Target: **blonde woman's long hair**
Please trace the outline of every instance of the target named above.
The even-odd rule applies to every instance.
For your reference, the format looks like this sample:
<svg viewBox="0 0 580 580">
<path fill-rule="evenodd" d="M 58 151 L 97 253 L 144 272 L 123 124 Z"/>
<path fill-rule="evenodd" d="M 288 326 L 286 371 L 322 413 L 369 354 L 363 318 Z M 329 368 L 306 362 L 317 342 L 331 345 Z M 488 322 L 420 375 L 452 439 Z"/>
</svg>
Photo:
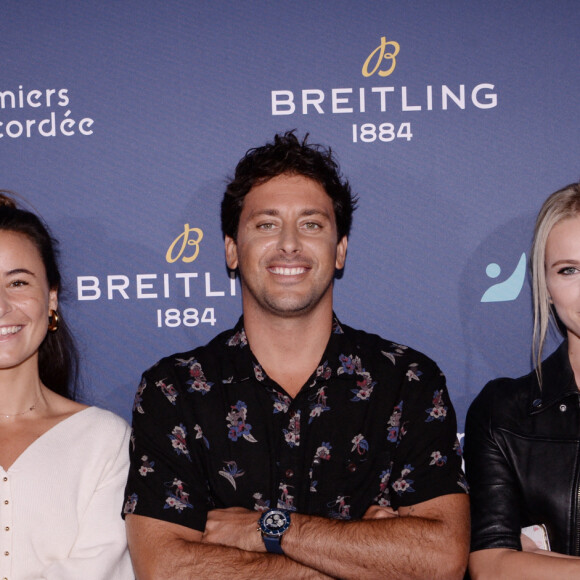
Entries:
<svg viewBox="0 0 580 580">
<path fill-rule="evenodd" d="M 533 360 L 540 386 L 542 385 L 541 361 L 550 322 L 562 333 L 556 315 L 552 305 L 547 286 L 545 260 L 546 246 L 548 237 L 553 227 L 563 220 L 580 215 L 580 184 L 576 183 L 567 186 L 553 193 L 544 203 L 538 215 L 536 222 L 531 253 L 531 262 L 534 324 L 533 329 Z"/>
</svg>

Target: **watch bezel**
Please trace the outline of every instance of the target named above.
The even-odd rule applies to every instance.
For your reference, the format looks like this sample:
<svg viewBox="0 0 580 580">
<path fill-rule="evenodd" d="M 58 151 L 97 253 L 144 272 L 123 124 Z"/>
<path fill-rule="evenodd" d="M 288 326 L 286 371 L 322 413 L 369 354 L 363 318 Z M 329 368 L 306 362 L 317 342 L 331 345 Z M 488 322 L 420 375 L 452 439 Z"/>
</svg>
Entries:
<svg viewBox="0 0 580 580">
<path fill-rule="evenodd" d="M 265 535 L 275 538 L 281 537 L 288 529 L 291 523 L 290 514 L 287 510 L 276 508 L 272 508 L 262 514 L 259 520 L 260 531 Z M 284 519 L 284 524 L 276 529 L 269 528 L 266 521 L 269 517 L 276 513 L 282 515 Z"/>
</svg>

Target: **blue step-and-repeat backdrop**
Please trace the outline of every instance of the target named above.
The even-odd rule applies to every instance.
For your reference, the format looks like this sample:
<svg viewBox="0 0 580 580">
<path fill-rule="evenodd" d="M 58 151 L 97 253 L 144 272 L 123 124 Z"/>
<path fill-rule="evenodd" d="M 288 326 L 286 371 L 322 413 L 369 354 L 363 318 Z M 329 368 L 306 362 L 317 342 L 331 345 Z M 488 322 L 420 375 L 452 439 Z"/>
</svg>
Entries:
<svg viewBox="0 0 580 580">
<path fill-rule="evenodd" d="M 291 128 L 310 135 L 313 142 L 331 145 L 359 198 L 344 276 L 336 282 L 336 310 L 342 321 L 419 349 L 435 359 L 447 376 L 462 432 L 467 406 L 487 381 L 501 375 L 520 375 L 530 370 L 531 310 L 527 264 L 533 220 L 546 195 L 580 177 L 580 96 L 579 51 L 580 5 L 577 0 L 398 1 L 134 0 L 71 1 L 3 0 L 0 16 L 0 187 L 18 192 L 45 218 L 60 241 L 65 281 L 63 305 L 81 349 L 85 399 L 128 417 L 141 372 L 165 354 L 202 344 L 237 320 L 241 309 L 239 284 L 227 276 L 218 216 L 225 181 L 244 152 Z"/>
</svg>

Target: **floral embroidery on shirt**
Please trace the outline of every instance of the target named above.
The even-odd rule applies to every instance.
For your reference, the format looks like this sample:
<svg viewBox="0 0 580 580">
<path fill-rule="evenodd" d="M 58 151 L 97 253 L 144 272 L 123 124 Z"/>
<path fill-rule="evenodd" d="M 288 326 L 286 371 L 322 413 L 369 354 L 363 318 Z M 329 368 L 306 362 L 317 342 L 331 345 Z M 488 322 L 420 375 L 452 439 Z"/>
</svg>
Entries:
<svg viewBox="0 0 580 580">
<path fill-rule="evenodd" d="M 153 461 L 149 461 L 147 455 L 143 455 L 141 458 L 142 462 L 142 464 L 139 470 L 140 475 L 144 476 L 144 477 L 149 473 L 155 472 L 154 471 L 153 466 L 154 468 L 155 462 Z"/>
<path fill-rule="evenodd" d="M 399 436 L 401 416 L 402 416 L 403 401 L 400 401 L 398 405 L 395 406 L 393 412 L 390 417 L 388 423 L 389 427 L 387 439 L 391 442 L 396 442 Z"/>
<path fill-rule="evenodd" d="M 388 486 L 392 470 L 390 466 L 388 469 L 381 471 L 380 478 L 379 493 L 374 499 L 374 501 L 377 501 L 379 505 L 384 506 L 390 506 L 391 504 L 390 500 L 388 496 Z"/>
<path fill-rule="evenodd" d="M 418 370 L 418 366 L 420 366 L 416 363 L 411 363 L 407 371 L 406 376 L 409 381 L 413 380 L 418 381 L 421 379 L 419 378 L 422 374 L 422 371 Z"/>
<path fill-rule="evenodd" d="M 351 389 L 351 392 L 355 395 L 350 401 L 357 402 L 370 399 L 375 383 L 369 373 L 362 366 L 360 358 L 357 356 L 346 356 L 342 354 L 338 357 L 342 366 L 338 368 L 337 372 L 338 376 L 345 373 L 350 374 L 356 373 L 360 379 L 356 380 L 357 389 Z"/>
<path fill-rule="evenodd" d="M 207 449 L 208 448 L 209 450 L 209 442 L 207 438 L 203 435 L 203 432 L 201 427 L 199 424 L 195 424 L 197 425 L 194 425 L 194 429 L 196 432 L 196 439 L 202 439 Z"/>
<path fill-rule="evenodd" d="M 461 473 L 457 481 L 458 485 L 467 493 L 469 493 L 469 485 L 464 475 L 462 474 Z"/>
<path fill-rule="evenodd" d="M 319 388 L 315 394 L 309 396 L 309 400 L 314 402 L 310 406 L 309 424 L 313 422 L 313 418 L 320 416 L 323 412 L 331 410 L 327 405 L 327 397 L 325 393 L 326 386 L 322 386 L 324 387 Z"/>
<path fill-rule="evenodd" d="M 277 506 L 280 509 L 285 509 L 291 511 L 295 511 L 294 500 L 294 496 L 289 493 L 289 489 L 292 487 L 284 482 L 279 483 L 279 489 L 281 492 L 280 498 L 278 499 Z"/>
<path fill-rule="evenodd" d="M 257 441 L 250 432 L 252 428 L 251 424 L 246 423 L 247 411 L 247 405 L 242 401 L 238 401 L 236 404 L 231 406 L 231 411 L 226 415 L 227 426 L 229 430 L 228 436 L 230 440 L 235 441 L 242 437 L 249 442 L 256 443 Z"/>
<path fill-rule="evenodd" d="M 254 505 L 254 510 L 263 512 L 268 510 L 270 507 L 270 500 L 266 500 L 262 499 L 262 494 L 259 492 L 254 492 L 253 497 L 256 501 Z"/>
<path fill-rule="evenodd" d="M 134 513 L 138 500 L 138 495 L 135 493 L 131 493 L 133 494 L 129 495 L 127 500 L 125 503 L 123 511 L 124 514 L 130 514 Z"/>
<path fill-rule="evenodd" d="M 288 429 L 283 429 L 283 433 L 285 438 L 286 443 L 292 448 L 300 446 L 300 423 L 301 411 L 297 411 L 290 416 Z"/>
<path fill-rule="evenodd" d="M 388 351 L 381 351 L 382 354 L 390 360 L 393 365 L 397 364 L 396 363 L 396 358 L 403 356 L 408 348 L 407 346 L 401 345 L 394 343 L 393 342 L 391 346 L 392 350 Z"/>
<path fill-rule="evenodd" d="M 203 396 L 210 391 L 214 383 L 207 381 L 200 363 L 193 357 L 188 360 L 176 358 L 176 365 L 179 366 L 188 367 L 191 379 L 185 382 L 189 385 L 188 392 L 200 392 Z"/>
<path fill-rule="evenodd" d="M 455 442 L 453 446 L 453 450 L 458 456 L 462 457 L 463 455 L 463 447 L 458 438 L 456 436 Z"/>
<path fill-rule="evenodd" d="M 369 399 L 372 393 L 375 382 L 372 381 L 370 374 L 363 369 L 362 372 L 358 373 L 361 379 L 357 381 L 358 391 L 353 389 L 351 391 L 356 395 L 350 400 L 355 401 L 364 401 Z"/>
<path fill-rule="evenodd" d="M 412 485 L 415 481 L 411 479 L 407 479 L 407 475 L 415 469 L 411 465 L 406 464 L 401 472 L 401 476 L 393 483 L 392 488 L 399 496 L 407 492 L 414 492 Z"/>
<path fill-rule="evenodd" d="M 323 460 L 329 460 L 331 456 L 329 451 L 333 448 L 329 442 L 323 442 L 317 449 L 313 460 L 313 464 L 319 464 Z"/>
<path fill-rule="evenodd" d="M 245 474 L 245 471 L 237 466 L 237 461 L 224 461 L 225 465 L 225 469 L 219 470 L 219 475 L 223 476 L 230 482 L 234 489 L 236 489 L 236 483 L 235 479 L 241 477 Z"/>
<path fill-rule="evenodd" d="M 337 374 L 341 374 L 345 373 L 349 374 L 353 374 L 356 368 L 356 360 L 357 358 L 360 365 L 360 360 L 356 356 L 353 360 L 353 357 L 348 357 L 343 354 L 339 355 L 339 360 L 341 363 L 342 367 L 338 369 Z"/>
<path fill-rule="evenodd" d="M 436 390 L 432 399 L 433 407 L 426 409 L 426 413 L 429 415 L 425 422 L 430 422 L 436 420 L 443 421 L 447 414 L 448 407 L 444 406 L 442 398 L 443 389 L 439 390 Z"/>
<path fill-rule="evenodd" d="M 257 380 L 261 382 L 265 380 L 265 375 L 261 365 L 254 363 L 253 364 L 254 373 L 256 380 Z"/>
<path fill-rule="evenodd" d="M 175 405 L 178 394 L 176 390 L 172 384 L 167 385 L 165 382 L 166 379 L 162 379 L 154 383 L 161 391 L 172 405 Z"/>
<path fill-rule="evenodd" d="M 193 505 L 189 503 L 189 493 L 184 490 L 184 482 L 174 477 L 173 483 L 165 483 L 167 488 L 166 493 L 167 497 L 165 501 L 164 509 L 174 508 L 181 513 L 186 508 L 193 508 Z"/>
<path fill-rule="evenodd" d="M 369 447 L 368 443 L 363 434 L 358 434 L 351 441 L 353 445 L 351 452 L 356 450 L 359 455 L 364 455 L 368 451 Z"/>
<path fill-rule="evenodd" d="M 434 465 L 440 467 L 446 464 L 447 462 L 447 456 L 442 455 L 440 451 L 433 451 L 430 456 L 431 458 L 429 465 Z"/>
<path fill-rule="evenodd" d="M 141 405 L 143 399 L 142 396 L 147 384 L 146 380 L 143 377 L 138 387 L 134 398 L 133 409 L 134 413 L 136 411 L 141 414 L 144 414 L 144 410 Z"/>
<path fill-rule="evenodd" d="M 184 455 L 191 461 L 186 441 L 187 433 L 186 427 L 182 424 L 174 427 L 171 434 L 168 436 L 171 441 L 173 447 L 178 455 Z"/>
<path fill-rule="evenodd" d="M 316 377 L 321 379 L 323 380 L 327 380 L 331 377 L 332 373 L 332 370 L 329 365 L 328 361 L 325 361 L 322 365 L 318 366 L 316 372 Z"/>
<path fill-rule="evenodd" d="M 291 403 L 291 398 L 288 396 L 281 393 L 277 391 L 273 391 L 272 396 L 274 401 L 273 410 L 273 414 L 280 413 L 286 413 Z"/>
<path fill-rule="evenodd" d="M 330 517 L 337 519 L 344 519 L 342 520 L 350 519 L 350 505 L 346 503 L 346 496 L 338 496 L 334 501 L 327 504 L 330 509 L 329 513 Z"/>
<path fill-rule="evenodd" d="M 245 329 L 242 329 L 234 334 L 234 335 L 226 342 L 227 346 L 233 347 L 238 346 L 245 347 L 248 343 L 245 331 Z"/>
<path fill-rule="evenodd" d="M 312 466 L 309 470 L 309 478 L 311 482 L 310 485 L 310 489 L 309 487 L 310 492 L 315 493 L 317 492 L 317 488 L 318 482 L 317 480 L 313 480 L 313 469 Z"/>
</svg>

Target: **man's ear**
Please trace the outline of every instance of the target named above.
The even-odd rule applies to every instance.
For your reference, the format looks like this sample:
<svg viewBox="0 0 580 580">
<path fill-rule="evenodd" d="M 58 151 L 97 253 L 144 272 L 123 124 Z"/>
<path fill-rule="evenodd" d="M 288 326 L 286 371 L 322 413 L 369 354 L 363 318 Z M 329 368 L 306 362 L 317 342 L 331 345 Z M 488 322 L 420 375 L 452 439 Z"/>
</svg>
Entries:
<svg viewBox="0 0 580 580">
<path fill-rule="evenodd" d="M 235 240 L 229 236 L 226 235 L 224 240 L 225 246 L 225 252 L 227 267 L 234 271 L 238 266 L 238 262 L 237 247 Z"/>
<path fill-rule="evenodd" d="M 338 242 L 337 247 L 336 261 L 335 268 L 338 270 L 342 270 L 344 267 L 346 259 L 348 241 L 347 236 L 343 236 L 343 238 Z"/>
</svg>

